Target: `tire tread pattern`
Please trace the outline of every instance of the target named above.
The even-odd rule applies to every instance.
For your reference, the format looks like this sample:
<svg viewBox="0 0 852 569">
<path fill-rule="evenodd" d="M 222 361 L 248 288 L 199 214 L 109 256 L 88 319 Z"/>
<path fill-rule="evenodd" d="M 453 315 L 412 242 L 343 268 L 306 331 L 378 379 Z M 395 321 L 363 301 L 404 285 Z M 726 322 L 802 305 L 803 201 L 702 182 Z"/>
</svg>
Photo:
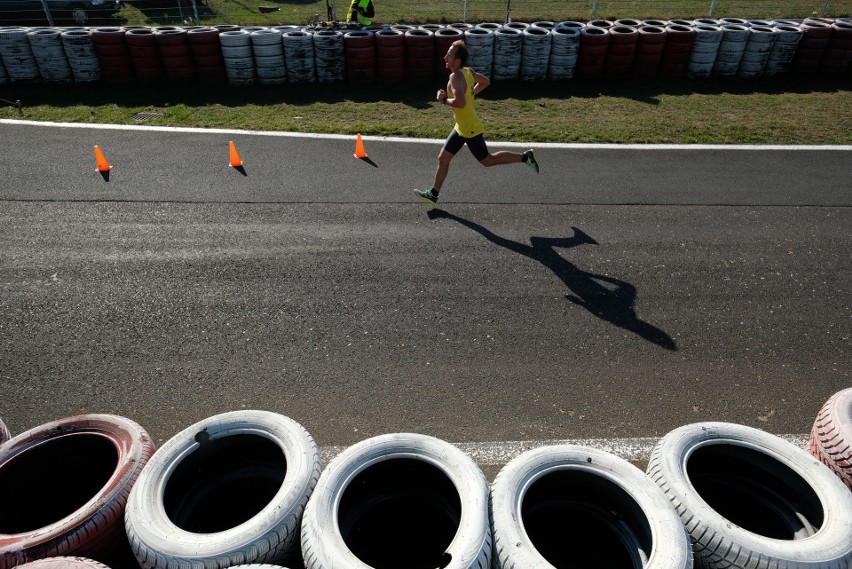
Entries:
<svg viewBox="0 0 852 569">
<path fill-rule="evenodd" d="M 852 410 L 843 409 L 844 403 L 852 407 L 852 388 L 836 392 L 827 400 L 816 416 L 806 448 L 809 453 L 829 468 L 852 490 L 852 433 L 844 432 L 838 421 L 844 412 L 852 415 Z"/>
</svg>

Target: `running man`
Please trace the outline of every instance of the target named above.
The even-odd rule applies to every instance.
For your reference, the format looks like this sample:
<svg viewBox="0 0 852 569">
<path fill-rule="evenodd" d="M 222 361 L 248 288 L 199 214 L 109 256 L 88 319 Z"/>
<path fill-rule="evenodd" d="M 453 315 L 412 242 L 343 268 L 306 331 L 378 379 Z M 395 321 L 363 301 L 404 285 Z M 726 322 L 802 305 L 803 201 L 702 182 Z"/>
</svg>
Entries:
<svg viewBox="0 0 852 569">
<path fill-rule="evenodd" d="M 465 66 L 468 56 L 468 50 L 462 40 L 457 40 L 449 48 L 444 58 L 446 66 L 451 72 L 446 91 L 442 89 L 437 92 L 436 98 L 438 102 L 451 107 L 456 121 L 453 130 L 447 139 L 439 154 L 437 167 L 433 185 L 425 190 L 413 190 L 418 197 L 432 204 L 436 203 L 447 174 L 450 163 L 459 150 L 466 144 L 476 159 L 483 165 L 487 167 L 498 165 L 523 162 L 538 175 L 540 169 L 533 149 L 520 153 L 507 151 L 489 152 L 483 135 L 484 127 L 475 111 L 475 97 L 491 84 L 488 78 Z"/>
</svg>

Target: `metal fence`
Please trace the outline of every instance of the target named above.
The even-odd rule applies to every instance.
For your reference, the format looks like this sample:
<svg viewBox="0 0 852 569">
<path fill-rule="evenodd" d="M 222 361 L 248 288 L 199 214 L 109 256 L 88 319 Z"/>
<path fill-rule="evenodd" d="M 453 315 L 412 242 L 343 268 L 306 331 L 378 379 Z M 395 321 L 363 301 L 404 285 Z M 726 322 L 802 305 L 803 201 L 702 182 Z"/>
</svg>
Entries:
<svg viewBox="0 0 852 569">
<path fill-rule="evenodd" d="M 385 24 L 406 23 L 410 24 L 466 22 L 551 21 L 633 18 L 637 19 L 660 18 L 736 17 L 769 19 L 814 17 L 837 18 L 852 16 L 852 0 L 432 0 L 428 2 L 415 2 L 411 0 L 374 0 L 376 11 L 375 23 Z M 94 26 L 194 24 L 206 25 L 223 24 L 252 25 L 304 25 L 312 21 L 345 20 L 350 0 L 123 0 L 113 15 L 104 14 L 105 7 L 115 8 L 114 0 L 23 0 L 10 3 L 0 1 L 0 25 L 16 24 L 29 25 L 83 25 Z"/>
</svg>

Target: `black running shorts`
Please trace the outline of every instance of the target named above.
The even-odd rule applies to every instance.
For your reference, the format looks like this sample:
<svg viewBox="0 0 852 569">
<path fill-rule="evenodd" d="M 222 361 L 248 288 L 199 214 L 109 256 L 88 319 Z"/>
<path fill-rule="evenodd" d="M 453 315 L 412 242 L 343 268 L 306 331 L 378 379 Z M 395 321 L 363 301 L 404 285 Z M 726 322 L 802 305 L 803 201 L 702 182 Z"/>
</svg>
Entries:
<svg viewBox="0 0 852 569">
<path fill-rule="evenodd" d="M 483 134 L 480 134 L 470 138 L 463 137 L 453 128 L 444 145 L 444 149 L 448 152 L 454 155 L 466 144 L 471 152 L 478 161 L 482 161 L 487 157 L 489 153 Z"/>
</svg>

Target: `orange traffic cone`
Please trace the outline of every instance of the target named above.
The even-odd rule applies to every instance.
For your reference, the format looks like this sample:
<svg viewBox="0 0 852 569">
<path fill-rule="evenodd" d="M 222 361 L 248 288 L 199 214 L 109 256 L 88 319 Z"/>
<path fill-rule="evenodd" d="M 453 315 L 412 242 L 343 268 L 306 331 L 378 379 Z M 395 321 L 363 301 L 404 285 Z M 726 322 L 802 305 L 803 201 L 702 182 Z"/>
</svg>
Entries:
<svg viewBox="0 0 852 569">
<path fill-rule="evenodd" d="M 356 150 L 354 154 L 354 157 L 361 159 L 369 157 L 365 151 L 363 143 L 361 134 L 359 132 L 357 135 Z"/>
<path fill-rule="evenodd" d="M 229 166 L 235 168 L 243 167 L 243 163 L 240 158 L 238 154 L 233 141 L 229 141 L 229 156 L 230 154 Z"/>
<path fill-rule="evenodd" d="M 103 173 L 110 171 L 112 167 L 107 161 L 104 155 L 100 149 L 96 144 L 93 149 L 95 154 L 97 165 L 97 172 Z"/>
</svg>

